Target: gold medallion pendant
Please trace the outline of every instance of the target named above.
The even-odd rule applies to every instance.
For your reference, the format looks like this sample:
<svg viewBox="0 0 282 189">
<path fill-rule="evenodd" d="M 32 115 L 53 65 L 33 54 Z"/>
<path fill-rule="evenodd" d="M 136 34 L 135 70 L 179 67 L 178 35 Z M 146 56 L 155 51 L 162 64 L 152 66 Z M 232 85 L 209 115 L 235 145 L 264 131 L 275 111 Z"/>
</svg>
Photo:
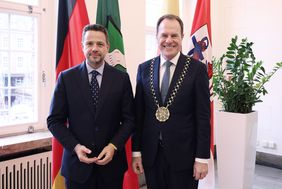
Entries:
<svg viewBox="0 0 282 189">
<path fill-rule="evenodd" d="M 157 98 L 156 93 L 154 86 L 154 80 L 155 80 L 153 76 L 154 70 L 154 64 L 155 58 L 152 59 L 150 66 L 150 87 L 152 96 L 155 104 L 157 108 L 155 115 L 156 119 L 160 122 L 164 122 L 168 120 L 170 116 L 170 113 L 168 108 L 173 104 L 173 102 L 177 95 L 179 90 L 182 85 L 186 75 L 188 75 L 187 74 L 191 60 L 190 56 L 189 58 L 188 56 L 187 58 L 182 71 L 172 91 L 170 96 L 166 99 L 168 99 L 165 107 L 164 106 L 160 107 L 160 104 Z"/>
<path fill-rule="evenodd" d="M 164 122 L 168 120 L 170 115 L 170 113 L 167 107 L 158 107 L 158 109 L 156 111 L 155 115 L 157 120 L 161 122 Z"/>
</svg>

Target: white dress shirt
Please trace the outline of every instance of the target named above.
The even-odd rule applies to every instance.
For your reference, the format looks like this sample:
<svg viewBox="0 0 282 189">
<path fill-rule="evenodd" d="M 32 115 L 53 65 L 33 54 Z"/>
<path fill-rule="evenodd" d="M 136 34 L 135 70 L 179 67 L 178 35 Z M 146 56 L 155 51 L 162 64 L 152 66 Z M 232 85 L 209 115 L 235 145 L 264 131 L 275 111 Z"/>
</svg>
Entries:
<svg viewBox="0 0 282 189">
<path fill-rule="evenodd" d="M 87 62 L 86 60 L 86 66 L 89 80 L 89 84 L 91 81 L 92 73 L 90 73 L 94 70 L 98 72 L 99 73 L 96 78 L 98 82 L 100 88 L 101 86 L 103 73 L 105 64 L 105 62 L 98 68 L 97 69 L 93 69 Z"/>
</svg>

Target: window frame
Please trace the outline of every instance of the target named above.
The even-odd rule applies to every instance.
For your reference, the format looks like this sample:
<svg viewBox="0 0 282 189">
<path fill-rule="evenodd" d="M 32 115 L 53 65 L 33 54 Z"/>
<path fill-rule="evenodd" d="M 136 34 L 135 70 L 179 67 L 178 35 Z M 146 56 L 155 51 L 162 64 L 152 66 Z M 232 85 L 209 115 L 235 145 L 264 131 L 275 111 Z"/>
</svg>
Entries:
<svg viewBox="0 0 282 189">
<path fill-rule="evenodd" d="M 32 6 L 20 3 L 10 2 L 4 1 L 0 1 L 0 11 L 15 14 L 27 15 L 31 15 L 37 17 L 38 36 L 37 39 L 38 42 L 37 47 L 37 62 L 38 60 L 37 74 L 37 121 L 23 124 L 10 124 L 6 126 L 0 126 L 0 138 L 6 136 L 16 135 L 31 132 L 47 130 L 46 123 L 46 118 L 48 114 L 53 89 L 55 82 L 55 57 L 56 43 L 55 45 L 56 37 L 56 23 L 57 1 L 40 0 L 38 6 Z"/>
</svg>

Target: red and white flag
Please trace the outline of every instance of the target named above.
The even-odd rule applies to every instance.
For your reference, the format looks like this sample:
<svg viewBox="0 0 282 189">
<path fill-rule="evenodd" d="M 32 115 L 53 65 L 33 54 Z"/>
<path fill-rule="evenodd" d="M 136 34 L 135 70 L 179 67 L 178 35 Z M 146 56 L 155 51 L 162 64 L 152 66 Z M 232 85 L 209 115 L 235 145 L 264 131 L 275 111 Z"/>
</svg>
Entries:
<svg viewBox="0 0 282 189">
<path fill-rule="evenodd" d="M 214 135 L 213 114 L 212 81 L 212 75 L 213 75 L 211 62 L 212 58 L 212 45 L 211 32 L 210 9 L 210 0 L 198 0 L 195 11 L 193 23 L 191 33 L 191 42 L 190 40 L 188 55 L 200 61 L 206 65 L 208 70 L 209 81 L 210 93 L 210 100 L 211 116 L 210 120 L 211 130 L 211 147 L 210 145 L 211 153 L 211 157 L 208 163 L 209 169 L 208 175 L 204 179 L 199 181 L 199 189 L 214 189 L 215 185 L 214 162 L 213 156 L 214 152 Z"/>
</svg>

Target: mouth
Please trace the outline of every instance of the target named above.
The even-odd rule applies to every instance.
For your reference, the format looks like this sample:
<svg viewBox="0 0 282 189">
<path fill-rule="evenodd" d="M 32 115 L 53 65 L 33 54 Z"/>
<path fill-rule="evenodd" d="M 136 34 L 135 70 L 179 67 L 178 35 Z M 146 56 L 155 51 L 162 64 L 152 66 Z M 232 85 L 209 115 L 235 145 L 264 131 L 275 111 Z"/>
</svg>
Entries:
<svg viewBox="0 0 282 189">
<path fill-rule="evenodd" d="M 163 45 L 162 47 L 166 49 L 172 49 L 176 47 L 175 45 Z"/>
<path fill-rule="evenodd" d="M 100 57 L 100 54 L 96 52 L 91 52 L 87 55 L 90 57 L 97 58 L 95 57 Z"/>
</svg>

